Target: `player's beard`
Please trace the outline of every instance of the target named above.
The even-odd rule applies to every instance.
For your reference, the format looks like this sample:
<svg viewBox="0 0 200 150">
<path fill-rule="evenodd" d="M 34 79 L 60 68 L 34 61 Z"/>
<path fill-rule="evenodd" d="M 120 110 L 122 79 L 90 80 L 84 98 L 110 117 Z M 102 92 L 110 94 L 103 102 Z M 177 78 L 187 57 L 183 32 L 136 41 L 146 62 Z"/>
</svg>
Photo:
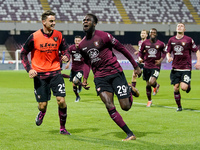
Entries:
<svg viewBox="0 0 200 150">
<path fill-rule="evenodd" d="M 155 36 L 154 38 L 150 38 L 153 43 L 155 43 L 157 39 Z"/>
</svg>

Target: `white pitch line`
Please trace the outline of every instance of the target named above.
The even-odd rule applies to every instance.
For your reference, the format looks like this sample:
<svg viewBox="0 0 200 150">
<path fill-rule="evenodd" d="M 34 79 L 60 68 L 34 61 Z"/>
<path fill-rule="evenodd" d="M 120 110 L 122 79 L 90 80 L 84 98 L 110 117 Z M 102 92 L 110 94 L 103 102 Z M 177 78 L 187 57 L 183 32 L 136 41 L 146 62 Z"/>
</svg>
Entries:
<svg viewBox="0 0 200 150">
<path fill-rule="evenodd" d="M 193 111 L 193 112 L 200 112 L 200 110 L 186 109 L 183 108 L 184 111 Z M 177 107 L 170 107 L 170 106 L 161 106 L 161 105 L 159 105 L 160 107 L 169 108 L 169 109 L 177 109 Z M 133 102 L 134 104 L 138 104 L 138 105 L 146 105 L 146 103 L 137 103 L 137 102 Z M 156 106 L 156 105 L 152 104 L 153 105 Z M 158 106 L 158 105 L 157 105 Z"/>
</svg>

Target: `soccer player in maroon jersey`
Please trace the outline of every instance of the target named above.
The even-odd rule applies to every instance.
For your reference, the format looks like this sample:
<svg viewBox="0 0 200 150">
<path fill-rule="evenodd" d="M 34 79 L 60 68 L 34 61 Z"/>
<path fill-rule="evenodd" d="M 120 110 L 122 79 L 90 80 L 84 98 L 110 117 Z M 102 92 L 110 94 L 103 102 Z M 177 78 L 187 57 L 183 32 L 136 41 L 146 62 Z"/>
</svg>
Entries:
<svg viewBox="0 0 200 150">
<path fill-rule="evenodd" d="M 158 77 L 160 72 L 161 63 L 164 58 L 165 58 L 166 54 L 165 49 L 164 51 L 165 45 L 162 41 L 161 41 L 157 39 L 157 30 L 154 28 L 152 28 L 149 33 L 150 39 L 145 40 L 142 44 L 139 50 L 139 63 L 144 62 L 143 75 L 143 80 L 147 81 L 146 82 L 146 92 L 148 100 L 147 107 L 149 107 L 152 105 L 152 101 L 151 94 L 152 90 L 151 87 L 156 88 L 157 91 L 156 92 L 157 94 L 160 85 L 157 82 Z"/>
<path fill-rule="evenodd" d="M 76 44 L 71 45 L 69 48 L 69 53 L 70 53 L 72 57 L 71 61 L 72 59 L 72 64 L 70 76 L 70 81 L 72 82 L 73 86 L 73 90 L 76 96 L 76 98 L 75 102 L 79 102 L 80 101 L 80 97 L 79 93 L 81 92 L 82 86 L 81 82 L 83 74 L 84 71 L 83 71 L 86 66 L 85 66 L 84 59 L 80 53 L 81 52 L 77 50 L 78 48 L 79 43 L 81 42 L 82 38 L 81 36 L 77 35 L 76 37 L 75 35 L 74 42 Z M 77 83 L 75 82 L 78 81 Z"/>
<path fill-rule="evenodd" d="M 147 39 L 148 35 L 148 31 L 146 30 L 142 30 L 140 34 L 141 39 L 138 43 L 138 50 L 133 54 L 138 55 L 139 51 L 139 49 L 141 46 L 141 45 L 143 42 L 144 41 Z M 134 72 L 133 71 L 132 80 L 132 86 L 136 87 L 136 82 L 137 74 L 136 76 Z M 143 63 L 138 63 L 139 66 L 142 70 L 143 66 Z"/>
<path fill-rule="evenodd" d="M 177 106 L 178 106 L 177 111 L 182 111 L 181 98 L 180 92 L 179 89 L 180 88 L 188 93 L 190 92 L 191 88 L 190 84 L 191 78 L 191 73 L 192 67 L 191 58 L 192 60 L 191 54 L 192 52 L 196 52 L 197 62 L 194 66 L 198 69 L 200 69 L 200 52 L 197 47 L 192 38 L 185 35 L 184 34 L 185 30 L 185 25 L 182 23 L 178 23 L 176 29 L 177 34 L 169 39 L 168 43 L 166 47 L 167 53 L 167 58 L 168 62 L 174 61 L 172 63 L 172 69 L 170 75 L 171 84 L 175 85 L 174 86 L 174 96 Z M 171 52 L 173 55 L 173 57 L 171 57 Z"/>
<path fill-rule="evenodd" d="M 121 116 L 116 109 L 114 103 L 114 93 L 117 95 L 120 105 L 123 110 L 127 111 L 131 108 L 133 99 L 132 94 L 137 97 L 139 96 L 139 92 L 132 85 L 128 85 L 122 68 L 118 62 L 117 59 L 112 50 L 114 48 L 123 54 L 132 64 L 134 68 L 135 73 L 140 76 L 141 74 L 141 70 L 127 49 L 116 39 L 110 34 L 99 30 L 95 30 L 98 20 L 96 16 L 92 14 L 87 14 L 83 20 L 83 29 L 86 35 L 79 44 L 79 48 L 84 59 L 89 66 L 91 66 L 94 76 L 94 81 L 96 86 L 97 96 L 98 94 L 105 105 L 110 116 L 113 120 L 127 135 L 127 136 L 123 141 L 131 140 L 135 140 L 136 138 L 132 131 L 131 131 L 123 120 Z M 84 72 L 83 86 L 88 86 L 87 81 L 89 72 L 88 70 Z"/>
<path fill-rule="evenodd" d="M 58 112 L 60 120 L 60 134 L 71 135 L 65 128 L 67 117 L 67 105 L 65 101 L 66 92 L 65 91 L 65 84 L 61 72 L 59 55 L 59 51 L 63 51 L 63 55 L 61 59 L 66 62 L 70 59 L 70 54 L 68 53 L 67 46 L 61 32 L 54 30 L 55 24 L 55 13 L 51 11 L 47 11 L 42 14 L 42 20 L 43 28 L 38 30 L 29 36 L 29 37 L 22 48 L 21 53 L 21 57 L 23 65 L 26 70 L 29 74 L 29 77 L 34 80 L 34 89 L 35 97 L 38 103 L 39 112 L 36 118 L 36 126 L 40 126 L 46 113 L 48 102 L 51 97 L 51 91 L 52 91 L 57 100 L 58 108 Z M 30 51 L 31 53 L 31 65 L 29 62 L 27 56 Z"/>
</svg>

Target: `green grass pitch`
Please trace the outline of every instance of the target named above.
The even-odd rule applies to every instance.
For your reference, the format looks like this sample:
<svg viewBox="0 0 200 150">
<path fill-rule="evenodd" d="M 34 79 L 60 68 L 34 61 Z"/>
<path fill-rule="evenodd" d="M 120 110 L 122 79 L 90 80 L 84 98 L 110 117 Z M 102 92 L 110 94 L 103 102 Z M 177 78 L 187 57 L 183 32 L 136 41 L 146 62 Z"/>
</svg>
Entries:
<svg viewBox="0 0 200 150">
<path fill-rule="evenodd" d="M 67 95 L 66 100 L 68 108 L 68 117 L 66 125 L 67 130 L 73 135 L 59 135 L 59 127 L 58 108 L 54 95 L 49 102 L 46 115 L 44 119 L 43 124 L 39 127 L 35 125 L 35 118 L 38 112 L 37 103 L 34 96 L 33 85 L 33 80 L 28 78 L 28 74 L 24 71 L 0 71 L 0 150 L 87 150 L 172 150 L 195 150 L 200 149 L 200 99 L 199 95 L 200 91 L 200 80 L 199 76 L 200 72 L 196 70 L 192 71 L 191 92 L 187 94 L 181 90 L 183 112 L 176 112 L 176 105 L 173 94 L 173 87 L 170 83 L 169 74 L 170 70 L 161 70 L 158 81 L 161 86 L 157 96 L 152 95 L 153 105 L 149 108 L 146 107 L 147 102 L 145 86 L 147 84 L 139 77 L 136 87 L 140 90 L 140 98 L 134 98 L 134 102 L 132 107 L 128 112 L 122 111 L 115 96 L 115 104 L 118 111 L 122 116 L 126 123 L 136 136 L 138 140 L 124 142 L 121 140 L 127 136 L 110 118 L 104 105 L 101 101 L 99 97 L 97 97 L 93 81 L 93 75 L 91 72 L 88 82 L 91 87 L 89 91 L 84 90 L 80 93 L 81 101 L 75 104 L 75 96 L 72 89 L 72 84 L 65 78 Z M 131 82 L 132 71 L 124 70 L 128 82 Z M 70 70 L 64 70 L 63 73 L 69 74 Z"/>
</svg>

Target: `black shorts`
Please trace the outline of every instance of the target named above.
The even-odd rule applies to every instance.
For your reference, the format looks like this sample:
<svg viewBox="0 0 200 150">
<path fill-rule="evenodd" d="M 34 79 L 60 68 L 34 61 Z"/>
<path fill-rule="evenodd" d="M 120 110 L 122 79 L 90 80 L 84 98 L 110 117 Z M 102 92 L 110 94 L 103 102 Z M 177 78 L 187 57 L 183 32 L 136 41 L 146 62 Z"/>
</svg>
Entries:
<svg viewBox="0 0 200 150">
<path fill-rule="evenodd" d="M 174 85 L 178 83 L 183 82 L 187 84 L 190 84 L 191 78 L 191 71 L 181 71 L 171 70 L 170 76 L 171 84 Z"/>
<path fill-rule="evenodd" d="M 137 61 L 137 63 L 141 70 L 142 69 L 144 68 L 144 63 L 138 63 Z"/>
<path fill-rule="evenodd" d="M 105 91 L 109 92 L 114 93 L 117 95 L 118 99 L 121 99 L 126 98 L 130 96 L 129 91 L 128 84 L 126 80 L 125 76 L 123 72 L 120 72 L 118 73 L 104 77 L 99 77 L 94 79 L 95 84 L 97 93 L 98 96 L 101 92 Z"/>
<path fill-rule="evenodd" d="M 74 77 L 76 76 L 79 80 L 80 82 L 82 79 L 83 73 L 82 69 L 81 71 L 75 71 L 71 70 L 70 77 L 70 82 L 72 82 Z"/>
<path fill-rule="evenodd" d="M 151 78 L 149 77 L 155 77 L 157 79 L 159 75 L 160 71 L 160 69 L 151 69 L 143 68 L 143 80 L 147 81 Z"/>
<path fill-rule="evenodd" d="M 34 77 L 34 89 L 35 95 L 37 102 L 46 102 L 50 100 L 51 96 L 51 90 L 53 91 L 53 95 L 56 96 L 65 97 L 66 95 L 65 88 L 65 84 L 63 78 L 61 74 L 58 74 L 58 75 L 51 77 L 49 77 L 45 79 L 40 79 L 38 76 Z"/>
</svg>

